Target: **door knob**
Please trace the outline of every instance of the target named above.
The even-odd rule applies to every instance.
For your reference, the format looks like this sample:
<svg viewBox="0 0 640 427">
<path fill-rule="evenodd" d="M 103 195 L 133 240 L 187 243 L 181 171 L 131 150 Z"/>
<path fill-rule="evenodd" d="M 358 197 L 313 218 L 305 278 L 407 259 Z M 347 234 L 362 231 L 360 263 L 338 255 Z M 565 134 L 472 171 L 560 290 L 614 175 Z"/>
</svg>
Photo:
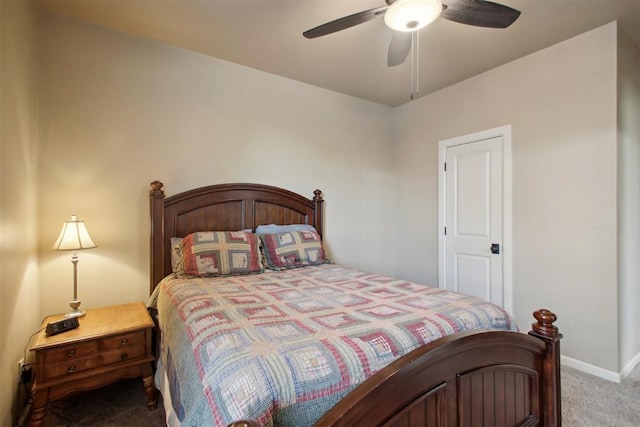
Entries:
<svg viewBox="0 0 640 427">
<path fill-rule="evenodd" d="M 490 248 L 491 252 L 491 253 L 496 254 L 500 254 L 500 245 L 496 243 L 492 243 Z"/>
</svg>

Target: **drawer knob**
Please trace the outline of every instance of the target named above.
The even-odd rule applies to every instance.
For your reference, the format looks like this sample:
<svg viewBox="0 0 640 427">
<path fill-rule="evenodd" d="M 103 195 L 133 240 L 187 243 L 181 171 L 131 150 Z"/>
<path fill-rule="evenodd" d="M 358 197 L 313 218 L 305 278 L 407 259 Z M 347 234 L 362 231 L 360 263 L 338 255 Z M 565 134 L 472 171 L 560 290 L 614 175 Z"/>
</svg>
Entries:
<svg viewBox="0 0 640 427">
<path fill-rule="evenodd" d="M 68 353 L 69 358 L 70 357 L 74 356 L 76 352 L 75 349 L 71 349 Z"/>
<path fill-rule="evenodd" d="M 128 340 L 125 338 L 126 339 L 122 339 L 121 344 L 124 345 L 128 344 Z"/>
<path fill-rule="evenodd" d="M 121 356 L 122 361 L 123 360 L 126 360 L 128 358 L 128 354 L 127 353 L 123 353 Z"/>
<path fill-rule="evenodd" d="M 72 365 L 68 368 L 68 372 L 71 373 L 73 373 L 75 371 L 76 367 L 73 365 Z"/>
</svg>

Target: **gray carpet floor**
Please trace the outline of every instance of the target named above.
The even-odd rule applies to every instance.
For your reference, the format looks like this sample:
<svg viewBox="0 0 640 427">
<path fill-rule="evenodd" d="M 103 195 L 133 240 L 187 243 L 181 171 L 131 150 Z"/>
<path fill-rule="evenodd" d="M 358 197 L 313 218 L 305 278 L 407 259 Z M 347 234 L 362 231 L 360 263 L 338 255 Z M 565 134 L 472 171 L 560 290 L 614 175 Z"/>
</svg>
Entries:
<svg viewBox="0 0 640 427">
<path fill-rule="evenodd" d="M 149 411 L 146 405 L 147 400 L 141 378 L 120 381 L 99 389 L 74 394 L 65 399 L 53 402 L 48 405 L 45 418 L 45 427 L 78 427 L 82 426 L 103 427 L 119 427 L 123 426 L 152 427 L 165 425 L 165 413 L 159 393 L 157 410 Z"/>
<path fill-rule="evenodd" d="M 633 371 L 618 384 L 566 367 L 562 367 L 561 374 L 563 427 L 640 427 L 640 364 Z"/>
<path fill-rule="evenodd" d="M 635 370 L 619 384 L 610 382 L 567 367 L 562 368 L 561 374 L 563 427 L 640 427 L 640 365 Z M 146 399 L 141 380 L 125 380 L 100 389 L 76 394 L 69 399 L 52 403 L 45 419 L 45 427 L 79 426 L 106 427 L 136 426 L 145 427 L 164 426 L 164 409 L 160 400 L 157 410 L 151 412 L 146 409 Z"/>
</svg>

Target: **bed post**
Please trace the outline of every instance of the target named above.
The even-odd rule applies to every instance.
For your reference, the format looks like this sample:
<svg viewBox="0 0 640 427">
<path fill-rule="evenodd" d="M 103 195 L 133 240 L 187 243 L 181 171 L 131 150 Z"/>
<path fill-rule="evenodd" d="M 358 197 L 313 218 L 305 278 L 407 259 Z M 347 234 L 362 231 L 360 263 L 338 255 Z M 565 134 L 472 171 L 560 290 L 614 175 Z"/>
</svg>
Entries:
<svg viewBox="0 0 640 427">
<path fill-rule="evenodd" d="M 560 354 L 560 340 L 563 336 L 559 332 L 557 327 L 553 324 L 557 318 L 555 314 L 548 310 L 544 309 L 539 309 L 532 314 L 537 321 L 532 324 L 532 330 L 528 334 L 544 341 L 547 345 L 547 349 L 545 357 L 543 361 L 544 407 L 544 425 L 551 427 L 560 427 L 561 423 Z"/>
<path fill-rule="evenodd" d="M 151 189 L 149 193 L 150 203 L 151 238 L 150 245 L 150 269 L 151 273 L 150 278 L 150 293 L 152 293 L 156 286 L 164 276 L 163 267 L 164 258 L 163 254 L 164 248 L 163 240 L 164 234 L 164 199 L 165 195 L 162 189 L 163 183 L 156 180 L 150 183 Z"/>
<path fill-rule="evenodd" d="M 317 189 L 314 192 L 313 202 L 315 203 L 314 214 L 315 218 L 314 219 L 314 225 L 319 234 L 321 238 L 323 233 L 322 220 L 323 216 L 322 213 L 323 199 L 321 190 Z"/>
</svg>

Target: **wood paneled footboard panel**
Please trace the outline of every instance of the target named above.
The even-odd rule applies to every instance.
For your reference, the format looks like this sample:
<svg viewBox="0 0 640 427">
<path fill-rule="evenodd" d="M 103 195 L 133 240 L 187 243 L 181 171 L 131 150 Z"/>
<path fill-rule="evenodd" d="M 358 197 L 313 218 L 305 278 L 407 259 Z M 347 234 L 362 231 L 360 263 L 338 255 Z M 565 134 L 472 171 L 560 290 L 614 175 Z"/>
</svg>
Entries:
<svg viewBox="0 0 640 427">
<path fill-rule="evenodd" d="M 459 411 L 458 418 L 459 424 L 465 426 L 518 426 L 537 425 L 541 419 L 540 402 L 538 398 L 540 377 L 535 370 L 529 369 L 514 365 L 498 365 L 472 371 L 458 376 L 457 383 L 458 407 Z"/>
<path fill-rule="evenodd" d="M 534 371 L 506 365 L 483 368 L 460 375 L 453 381 L 439 385 L 419 396 L 382 425 L 389 427 L 407 427 L 412 426 L 445 427 L 447 418 L 447 393 L 455 394 L 456 399 L 451 399 L 457 409 L 457 418 L 459 426 L 522 426 L 537 425 L 540 421 L 539 400 L 531 397 L 538 396 L 538 374 Z"/>
</svg>

